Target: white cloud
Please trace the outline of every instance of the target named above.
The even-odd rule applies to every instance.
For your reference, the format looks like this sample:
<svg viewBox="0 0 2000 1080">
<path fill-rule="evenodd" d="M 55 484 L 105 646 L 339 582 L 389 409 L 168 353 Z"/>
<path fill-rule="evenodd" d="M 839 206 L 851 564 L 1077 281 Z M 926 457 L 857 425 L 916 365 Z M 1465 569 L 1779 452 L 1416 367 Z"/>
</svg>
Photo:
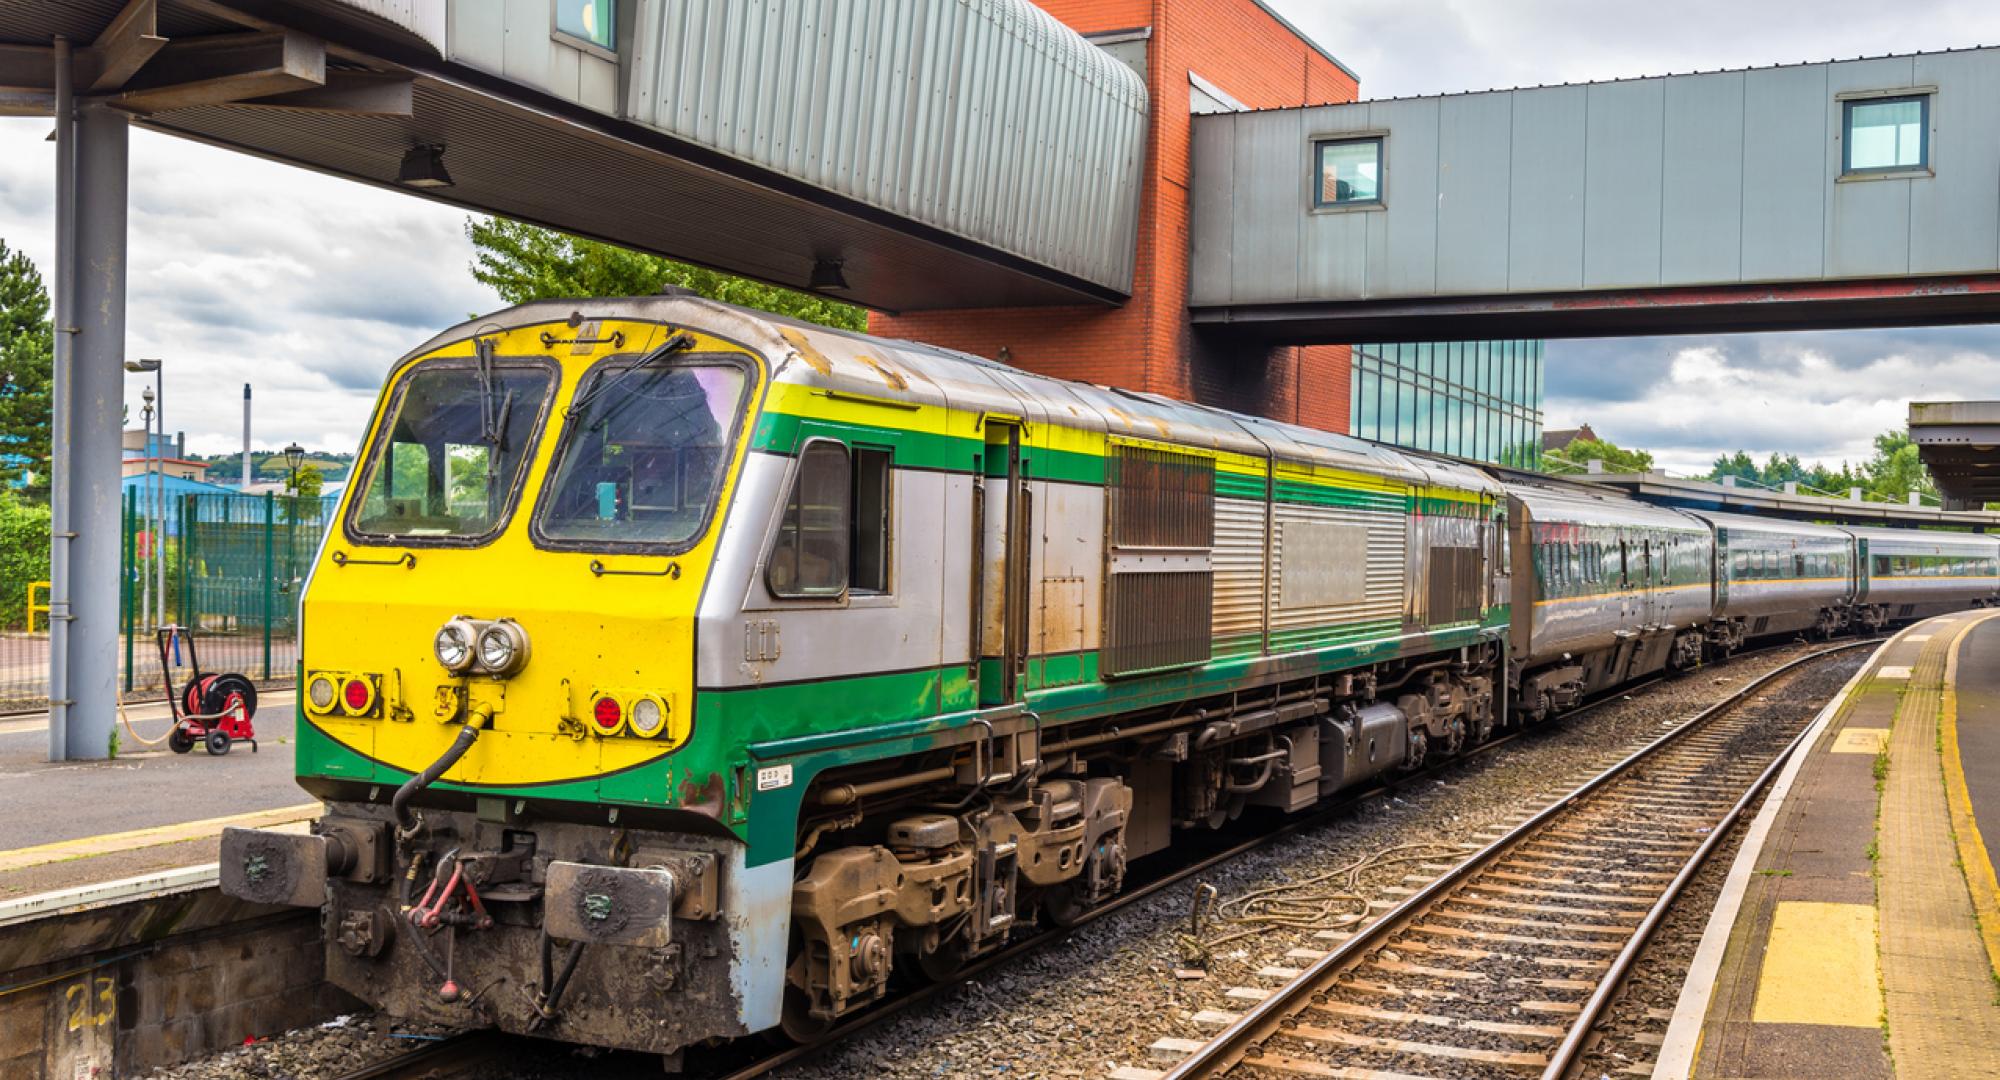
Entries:
<svg viewBox="0 0 2000 1080">
<path fill-rule="evenodd" d="M 1587 421 L 1600 436 L 1625 446 L 1650 450 L 1661 467 L 1682 474 L 1706 474 L 1716 456 L 1742 448 L 1761 461 L 1772 453 L 1797 454 L 1808 463 L 1858 462 L 1870 457 L 1874 435 L 1905 424 L 1909 401 L 2000 397 L 2000 368 L 1989 353 L 1969 349 L 1933 354 L 1893 351 L 1858 364 L 1836 367 L 1825 354 L 1801 347 L 1779 356 L 1758 349 L 1754 338 L 1733 338 L 1723 343 L 1685 346 L 1673 354 L 1668 379 L 1627 400 L 1582 400 L 1565 396 L 1562 387 L 1552 384 L 1547 409 L 1549 427 L 1571 427 Z"/>
<path fill-rule="evenodd" d="M 190 450 L 211 453 L 239 448 L 241 385 L 255 384 L 255 444 L 268 449 L 295 440 L 313 449 L 352 449 L 388 364 L 441 327 L 500 304 L 494 293 L 469 278 L 472 250 L 462 231 L 464 212 L 391 192 L 134 128 L 131 144 L 127 353 L 165 360 L 167 427 L 187 432 Z M 48 278 L 53 268 L 53 150 L 46 120 L 0 120 L 0 239 L 31 254 Z M 141 380 L 133 376 L 125 387 L 133 424 L 139 422 Z"/>
</svg>

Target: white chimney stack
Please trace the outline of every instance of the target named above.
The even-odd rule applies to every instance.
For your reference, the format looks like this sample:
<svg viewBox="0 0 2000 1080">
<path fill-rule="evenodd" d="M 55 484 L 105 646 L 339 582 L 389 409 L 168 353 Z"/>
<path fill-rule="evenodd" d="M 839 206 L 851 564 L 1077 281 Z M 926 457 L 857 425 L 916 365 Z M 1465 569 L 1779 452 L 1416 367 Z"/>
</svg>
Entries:
<svg viewBox="0 0 2000 1080">
<path fill-rule="evenodd" d="M 251 384 L 246 382 L 243 389 L 243 415 L 241 477 L 241 490 L 247 493 L 252 481 L 251 436 Z"/>
</svg>

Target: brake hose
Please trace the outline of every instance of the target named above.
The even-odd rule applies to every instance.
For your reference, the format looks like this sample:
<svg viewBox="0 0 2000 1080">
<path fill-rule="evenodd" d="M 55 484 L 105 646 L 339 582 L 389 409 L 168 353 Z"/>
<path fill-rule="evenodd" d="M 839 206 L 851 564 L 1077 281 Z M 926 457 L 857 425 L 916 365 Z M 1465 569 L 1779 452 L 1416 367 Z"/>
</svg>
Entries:
<svg viewBox="0 0 2000 1080">
<path fill-rule="evenodd" d="M 416 822 L 408 806 L 409 802 L 416 794 L 429 786 L 457 763 L 470 748 L 484 728 L 491 722 L 493 714 L 490 705 L 474 705 L 453 743 L 435 762 L 400 786 L 391 801 L 392 812 L 402 835 L 409 836 L 414 834 Z"/>
</svg>

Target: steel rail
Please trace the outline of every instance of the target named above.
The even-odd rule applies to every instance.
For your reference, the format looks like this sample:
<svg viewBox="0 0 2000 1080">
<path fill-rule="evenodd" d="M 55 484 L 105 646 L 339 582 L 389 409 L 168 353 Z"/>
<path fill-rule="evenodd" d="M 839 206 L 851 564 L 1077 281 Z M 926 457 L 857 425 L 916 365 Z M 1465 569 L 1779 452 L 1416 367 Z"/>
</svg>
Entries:
<svg viewBox="0 0 2000 1080">
<path fill-rule="evenodd" d="M 506 1040 L 496 1029 L 484 1028 L 455 1033 L 429 1043 L 421 1048 L 371 1063 L 338 1075 L 337 1080 L 398 1080 L 409 1078 L 449 1076 L 452 1071 L 484 1062 L 504 1048 Z"/>
<path fill-rule="evenodd" d="M 1780 665 L 1666 732 L 1549 805 L 1412 894 L 1373 923 L 1363 927 L 1243 1015 L 1168 1072 L 1161 1080 L 1186 1080 L 1219 1075 L 1243 1060 L 1252 1048 L 1269 1038 L 1327 979 L 1388 942 L 1411 923 L 1453 893 L 1459 885 L 1583 802 L 1586 798 L 1630 772 L 1637 765 L 1733 709 L 1768 684 L 1805 665 L 1854 649 L 1877 645 L 1884 639 L 1874 638 L 1823 649 Z M 1648 926 L 1658 924 L 1649 911 Z M 1626 958 L 1621 974 L 1632 962 Z M 1724 831 L 1717 827 L 1710 839 Z"/>
<path fill-rule="evenodd" d="M 1588 1039 L 1634 963 L 1643 952 L 1672 905 L 1723 843 L 1742 817 L 1814 730 L 1810 723 L 1770 763 L 1711 831 L 1674 877 L 1634 931 L 1570 1026 L 1542 1074 L 1542 1080 L 1564 1080 L 1581 1057 Z"/>
</svg>

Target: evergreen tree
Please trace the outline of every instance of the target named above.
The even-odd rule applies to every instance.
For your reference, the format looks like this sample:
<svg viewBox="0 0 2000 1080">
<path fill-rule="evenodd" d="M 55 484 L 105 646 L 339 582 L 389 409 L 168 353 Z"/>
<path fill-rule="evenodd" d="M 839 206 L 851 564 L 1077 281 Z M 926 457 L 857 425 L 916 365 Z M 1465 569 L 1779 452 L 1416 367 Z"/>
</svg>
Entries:
<svg viewBox="0 0 2000 1080">
<path fill-rule="evenodd" d="M 49 484 L 50 429 L 52 421 L 53 334 L 49 297 L 37 268 L 25 253 L 11 249 L 0 240 L 0 481 L 17 488 L 36 501 L 46 500 Z"/>
<path fill-rule="evenodd" d="M 542 299 L 652 295 L 669 285 L 689 288 L 704 297 L 837 328 L 860 331 L 866 330 L 866 312 L 859 307 L 670 260 L 509 220 L 471 218 L 465 230 L 478 252 L 471 269 L 475 279 L 494 288 L 510 304 Z"/>
</svg>

